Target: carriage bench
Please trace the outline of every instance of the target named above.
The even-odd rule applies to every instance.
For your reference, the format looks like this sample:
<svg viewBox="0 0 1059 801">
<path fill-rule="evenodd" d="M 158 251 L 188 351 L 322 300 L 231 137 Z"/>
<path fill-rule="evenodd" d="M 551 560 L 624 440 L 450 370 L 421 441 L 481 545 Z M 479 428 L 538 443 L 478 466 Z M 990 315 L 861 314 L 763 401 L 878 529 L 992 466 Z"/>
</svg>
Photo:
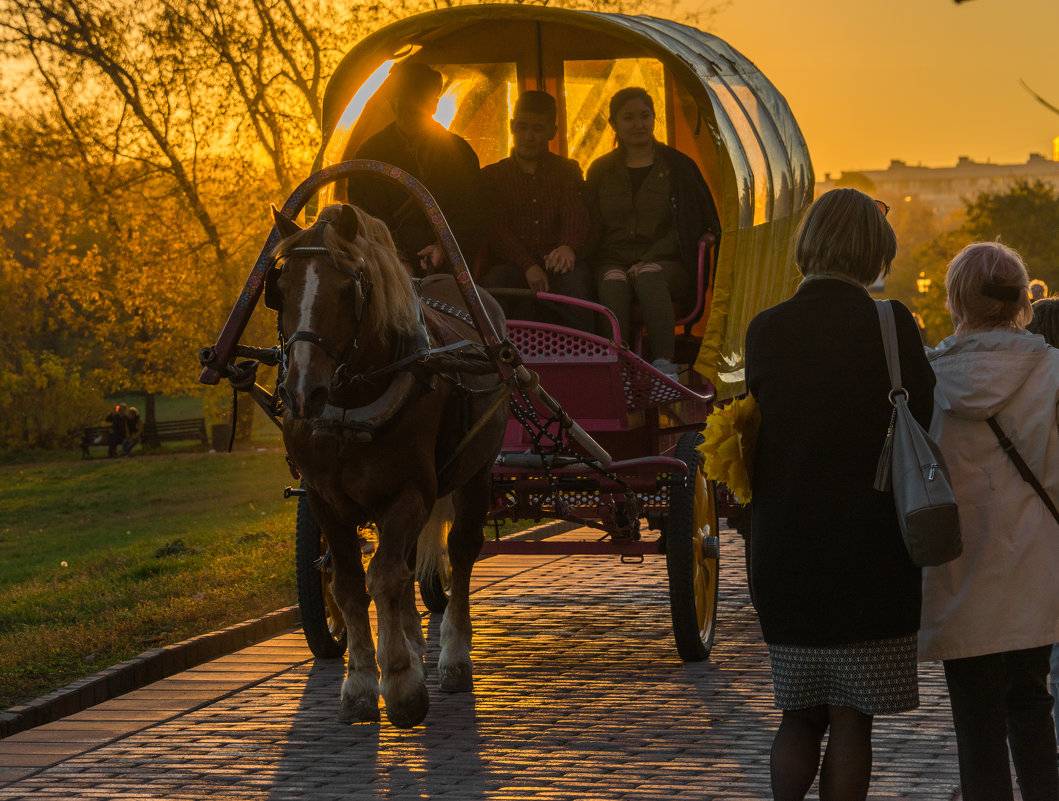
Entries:
<svg viewBox="0 0 1059 801">
<path fill-rule="evenodd" d="M 164 442 L 174 442 L 198 440 L 205 449 L 209 447 L 205 418 L 188 418 L 174 420 L 156 421 L 152 423 L 144 423 L 141 439 L 145 446 L 154 446 Z"/>
</svg>

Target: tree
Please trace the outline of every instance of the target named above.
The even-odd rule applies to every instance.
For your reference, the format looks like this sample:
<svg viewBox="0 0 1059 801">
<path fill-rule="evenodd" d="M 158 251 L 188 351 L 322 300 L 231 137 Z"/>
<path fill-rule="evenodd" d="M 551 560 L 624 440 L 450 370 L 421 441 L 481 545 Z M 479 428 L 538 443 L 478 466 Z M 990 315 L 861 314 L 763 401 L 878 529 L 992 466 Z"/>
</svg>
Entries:
<svg viewBox="0 0 1059 801">
<path fill-rule="evenodd" d="M 47 375 L 59 393 L 82 399 L 67 415 L 66 428 L 85 422 L 87 399 L 130 390 L 146 394 L 197 391 L 195 352 L 222 324 L 268 229 L 267 203 L 283 197 L 307 173 L 319 142 L 318 120 L 326 80 L 353 41 L 389 22 L 438 5 L 430 0 L 399 0 L 391 4 L 342 4 L 329 0 L 0 0 L 0 57 L 5 58 L 6 115 L 0 119 L 0 189 L 0 244 L 14 256 L 0 276 L 11 297 L 31 297 L 33 308 L 19 310 L 19 324 L 2 335 L 7 354 L 30 354 L 29 361 L 0 356 L 0 380 L 13 391 L 3 402 L 10 420 L 30 420 L 34 395 L 15 378 Z M 56 438 L 61 427 L 39 416 L 18 431 L 24 442 Z M 640 8 L 642 0 L 570 0 L 566 5 L 604 10 Z M 257 314 L 247 337 L 267 341 L 274 336 L 271 322 Z"/>
<path fill-rule="evenodd" d="M 1009 191 L 983 194 L 968 204 L 966 230 L 971 240 L 988 241 L 998 239 L 1018 251 L 1023 258 L 1032 277 L 1039 277 L 1051 286 L 1059 284 L 1059 194 L 1050 186 L 1039 181 L 1033 182 L 1019 181 Z"/>
<path fill-rule="evenodd" d="M 1043 183 L 1019 182 L 1006 191 L 982 193 L 966 204 L 965 217 L 959 226 L 918 241 L 914 233 L 906 239 L 901 230 L 910 223 L 902 214 L 893 221 L 899 236 L 900 251 L 887 285 L 888 294 L 901 300 L 920 316 L 925 325 L 927 343 L 932 345 L 952 333 L 952 324 L 946 304 L 944 282 L 948 264 L 965 245 L 977 241 L 1001 241 L 1020 252 L 1032 277 L 1040 277 L 1051 286 L 1059 285 L 1059 193 Z M 929 228 L 919 228 L 919 235 L 929 232 Z"/>
</svg>

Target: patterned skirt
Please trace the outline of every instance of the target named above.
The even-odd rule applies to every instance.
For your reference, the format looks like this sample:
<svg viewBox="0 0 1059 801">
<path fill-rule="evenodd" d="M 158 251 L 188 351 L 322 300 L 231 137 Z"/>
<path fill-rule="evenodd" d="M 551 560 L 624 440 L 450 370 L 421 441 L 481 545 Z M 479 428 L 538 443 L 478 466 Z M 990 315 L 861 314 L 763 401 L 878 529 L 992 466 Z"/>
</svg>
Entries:
<svg viewBox="0 0 1059 801">
<path fill-rule="evenodd" d="M 869 715 L 890 714 L 915 709 L 919 704 L 917 666 L 917 635 L 832 646 L 818 647 L 769 644 L 769 648 L 776 706 L 783 710 L 803 709 L 821 705 L 837 705 L 850 707 Z"/>
</svg>

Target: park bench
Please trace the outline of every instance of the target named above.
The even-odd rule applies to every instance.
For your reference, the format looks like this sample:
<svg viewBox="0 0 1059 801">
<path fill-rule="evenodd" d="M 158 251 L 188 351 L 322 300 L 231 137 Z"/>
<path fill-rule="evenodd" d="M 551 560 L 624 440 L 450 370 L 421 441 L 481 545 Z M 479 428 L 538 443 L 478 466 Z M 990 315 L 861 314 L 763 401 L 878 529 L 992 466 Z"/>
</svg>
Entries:
<svg viewBox="0 0 1059 801">
<path fill-rule="evenodd" d="M 83 458 L 90 458 L 90 448 L 93 446 L 108 447 L 111 425 L 90 426 L 86 427 L 82 430 L 81 446 Z"/>
<path fill-rule="evenodd" d="M 209 447 L 205 418 L 188 418 L 184 419 L 157 421 L 150 423 L 144 423 L 141 440 L 145 446 L 154 446 L 164 442 L 174 442 L 198 440 L 205 449 Z"/>
<path fill-rule="evenodd" d="M 199 441 L 205 449 L 209 447 L 205 418 L 189 418 L 185 419 L 156 421 L 152 423 L 144 423 L 141 435 L 141 443 L 147 446 L 156 446 L 164 442 L 172 442 Z M 85 427 L 82 431 L 81 445 L 83 458 L 89 458 L 91 446 L 108 447 L 111 425 Z"/>
</svg>

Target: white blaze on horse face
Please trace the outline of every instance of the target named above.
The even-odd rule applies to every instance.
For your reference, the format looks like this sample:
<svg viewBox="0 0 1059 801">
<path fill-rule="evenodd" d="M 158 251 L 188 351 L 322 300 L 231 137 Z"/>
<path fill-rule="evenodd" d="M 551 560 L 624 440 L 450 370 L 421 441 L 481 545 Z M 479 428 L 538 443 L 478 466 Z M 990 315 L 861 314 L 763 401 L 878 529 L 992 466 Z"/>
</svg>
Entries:
<svg viewBox="0 0 1059 801">
<path fill-rule="evenodd" d="M 307 385 L 310 380 L 310 367 L 313 350 L 320 350 L 318 346 L 308 341 L 297 341 L 290 347 L 288 370 L 288 381 L 290 376 L 295 376 L 294 394 L 306 399 L 315 387 Z M 297 318 L 294 325 L 295 330 L 317 332 L 313 324 L 313 312 L 320 289 L 320 280 L 317 267 L 313 266 L 306 269 Z"/>
</svg>

